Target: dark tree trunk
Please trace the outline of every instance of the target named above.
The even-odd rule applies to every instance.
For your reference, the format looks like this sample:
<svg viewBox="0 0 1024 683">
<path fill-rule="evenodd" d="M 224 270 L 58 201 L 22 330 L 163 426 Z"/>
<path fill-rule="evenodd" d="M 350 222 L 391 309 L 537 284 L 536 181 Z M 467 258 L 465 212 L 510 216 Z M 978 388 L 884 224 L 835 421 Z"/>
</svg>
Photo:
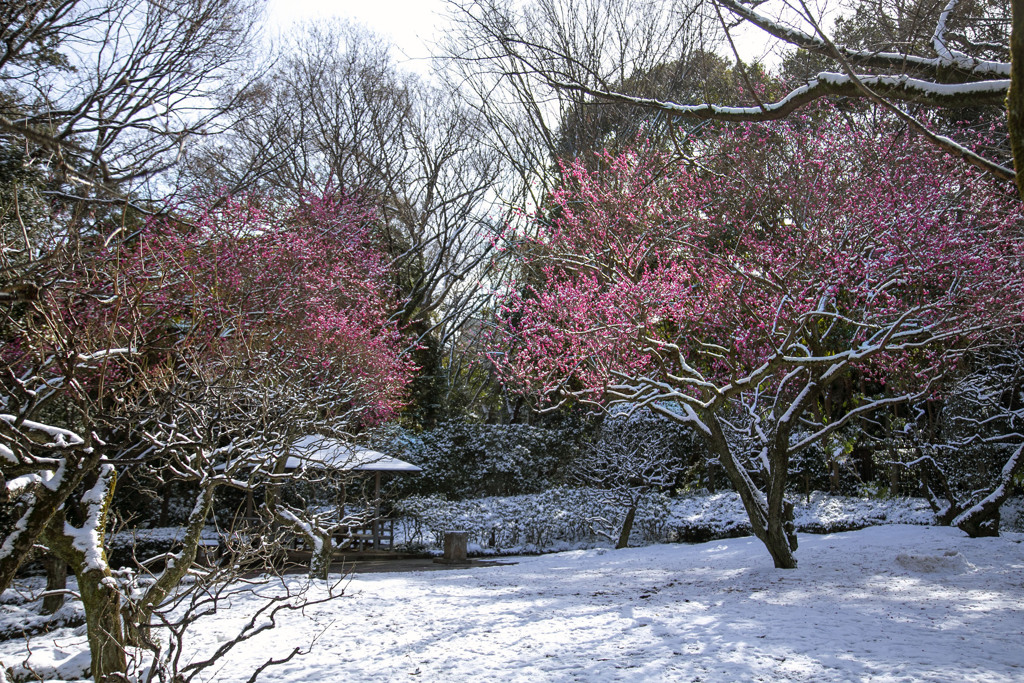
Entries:
<svg viewBox="0 0 1024 683">
<path fill-rule="evenodd" d="M 159 520 L 159 524 L 162 528 L 169 525 L 170 513 L 171 484 L 165 484 L 162 488 L 162 495 Z"/>
<path fill-rule="evenodd" d="M 890 498 L 894 498 L 899 496 L 900 478 L 900 470 L 899 465 L 891 464 L 889 467 L 889 476 L 890 480 L 889 495 Z M 893 454 L 893 459 L 895 459 L 895 454 Z"/>
<path fill-rule="evenodd" d="M 1006 100 L 1008 129 L 1016 174 L 1016 182 L 1019 196 L 1024 200 L 1024 0 L 1011 0 L 1012 16 L 1010 43 L 1011 67 L 1010 85 Z"/>
<path fill-rule="evenodd" d="M 43 614 L 54 614 L 63 606 L 65 599 L 64 594 L 57 591 L 66 591 L 68 570 L 68 563 L 62 558 L 53 553 L 48 553 L 43 560 L 46 572 L 46 591 L 55 593 L 44 597 L 42 608 Z"/>
<path fill-rule="evenodd" d="M 794 505 L 785 499 L 785 492 L 788 478 L 789 460 L 787 448 L 776 443 L 769 450 L 770 469 L 769 473 L 767 523 L 763 540 L 773 558 L 776 568 L 791 569 L 798 567 L 793 553 L 797 548 L 797 542 L 793 520 Z M 781 439 L 782 443 L 789 439 L 786 437 Z"/>
<path fill-rule="evenodd" d="M 984 513 L 966 517 L 959 521 L 957 526 L 972 538 L 987 537 L 999 537 L 1000 512 L 998 506 L 995 509 Z"/>
<path fill-rule="evenodd" d="M 1000 507 L 1009 495 L 1015 481 L 1024 471 L 1024 445 L 1018 447 L 1003 467 L 996 486 L 992 492 L 981 501 L 967 510 L 956 518 L 953 523 L 972 538 L 978 537 L 999 536 Z"/>
<path fill-rule="evenodd" d="M 638 505 L 637 503 L 632 503 L 628 509 L 621 528 L 619 537 L 615 549 L 628 548 L 629 539 L 634 523 Z"/>
<path fill-rule="evenodd" d="M 704 421 L 712 430 L 706 437 L 713 451 L 719 455 L 719 460 L 725 469 L 734 488 L 741 497 L 755 536 L 765 544 L 777 569 L 792 569 L 798 567 L 793 552 L 796 548 L 796 537 L 792 525 L 792 505 L 785 500 L 785 489 L 788 473 L 789 455 L 785 448 L 779 448 L 777 443 L 771 445 L 768 452 L 767 493 L 762 493 L 741 464 L 732 453 L 719 424 L 713 415 L 706 415 Z M 779 436 L 783 443 L 785 437 Z"/>
</svg>

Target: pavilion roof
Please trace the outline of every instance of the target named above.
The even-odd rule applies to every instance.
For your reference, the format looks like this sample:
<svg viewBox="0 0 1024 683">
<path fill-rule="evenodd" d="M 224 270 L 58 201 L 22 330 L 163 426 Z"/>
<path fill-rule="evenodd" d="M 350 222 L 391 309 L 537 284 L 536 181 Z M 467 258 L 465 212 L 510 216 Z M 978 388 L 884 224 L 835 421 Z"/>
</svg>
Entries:
<svg viewBox="0 0 1024 683">
<path fill-rule="evenodd" d="M 318 435 L 307 435 L 295 441 L 290 449 L 290 453 L 285 465 L 285 470 L 293 470 L 303 468 L 319 468 L 346 471 L 396 472 L 420 472 L 421 468 L 412 464 L 376 451 L 355 446 L 335 438 Z"/>
</svg>

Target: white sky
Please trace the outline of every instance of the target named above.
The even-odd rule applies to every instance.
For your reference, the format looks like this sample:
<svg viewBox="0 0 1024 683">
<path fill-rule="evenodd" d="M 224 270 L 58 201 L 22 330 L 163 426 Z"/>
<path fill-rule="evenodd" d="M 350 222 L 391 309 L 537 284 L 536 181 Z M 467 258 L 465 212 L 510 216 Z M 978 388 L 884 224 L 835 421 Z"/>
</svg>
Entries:
<svg viewBox="0 0 1024 683">
<path fill-rule="evenodd" d="M 267 11 L 268 28 L 271 35 L 297 21 L 334 17 L 353 20 L 363 24 L 376 33 L 391 39 L 395 49 L 393 56 L 405 68 L 423 75 L 430 74 L 430 45 L 443 30 L 447 20 L 445 16 L 447 9 L 445 0 L 269 0 Z M 737 46 L 744 60 L 764 58 L 767 35 L 752 27 L 746 27 L 735 34 Z M 769 63 L 777 61 L 769 58 Z"/>
<path fill-rule="evenodd" d="M 423 72 L 428 70 L 429 44 L 445 21 L 442 15 L 445 10 L 445 0 L 269 0 L 267 17 L 269 30 L 284 29 L 295 21 L 334 17 L 347 18 L 363 24 L 375 32 L 391 39 L 396 48 L 394 58 L 411 70 Z"/>
</svg>

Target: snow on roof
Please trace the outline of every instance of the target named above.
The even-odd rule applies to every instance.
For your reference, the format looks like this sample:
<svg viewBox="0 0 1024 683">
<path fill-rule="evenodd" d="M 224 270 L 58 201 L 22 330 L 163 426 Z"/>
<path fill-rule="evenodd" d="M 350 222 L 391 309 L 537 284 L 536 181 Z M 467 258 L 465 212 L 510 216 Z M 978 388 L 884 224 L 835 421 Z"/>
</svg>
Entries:
<svg viewBox="0 0 1024 683">
<path fill-rule="evenodd" d="M 349 471 L 353 470 L 383 472 L 421 472 L 420 467 L 376 451 L 355 447 L 338 439 L 316 435 L 308 435 L 299 439 L 292 445 L 291 452 L 285 465 L 285 470 L 294 470 L 302 467 L 334 469 Z"/>
</svg>

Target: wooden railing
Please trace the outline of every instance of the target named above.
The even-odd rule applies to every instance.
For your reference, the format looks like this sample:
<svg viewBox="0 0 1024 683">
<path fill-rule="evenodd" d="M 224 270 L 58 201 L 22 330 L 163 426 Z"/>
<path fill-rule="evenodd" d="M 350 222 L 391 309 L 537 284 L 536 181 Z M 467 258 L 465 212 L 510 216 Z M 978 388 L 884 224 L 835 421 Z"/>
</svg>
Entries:
<svg viewBox="0 0 1024 683">
<path fill-rule="evenodd" d="M 382 518 L 365 523 L 342 525 L 335 529 L 332 535 L 334 547 L 338 550 L 366 551 L 371 550 L 386 551 L 392 549 L 394 544 L 394 518 Z M 294 550 L 305 548 L 306 543 L 302 536 L 290 532 L 285 529 L 279 529 L 280 541 L 285 549 Z M 235 519 L 233 534 L 245 534 L 248 529 L 256 529 L 266 524 L 266 520 L 257 517 L 249 518 L 240 517 Z"/>
<path fill-rule="evenodd" d="M 394 543 L 394 519 L 384 518 L 360 525 L 352 525 L 340 527 L 333 535 L 335 546 L 340 549 L 365 550 L 391 550 Z"/>
</svg>

